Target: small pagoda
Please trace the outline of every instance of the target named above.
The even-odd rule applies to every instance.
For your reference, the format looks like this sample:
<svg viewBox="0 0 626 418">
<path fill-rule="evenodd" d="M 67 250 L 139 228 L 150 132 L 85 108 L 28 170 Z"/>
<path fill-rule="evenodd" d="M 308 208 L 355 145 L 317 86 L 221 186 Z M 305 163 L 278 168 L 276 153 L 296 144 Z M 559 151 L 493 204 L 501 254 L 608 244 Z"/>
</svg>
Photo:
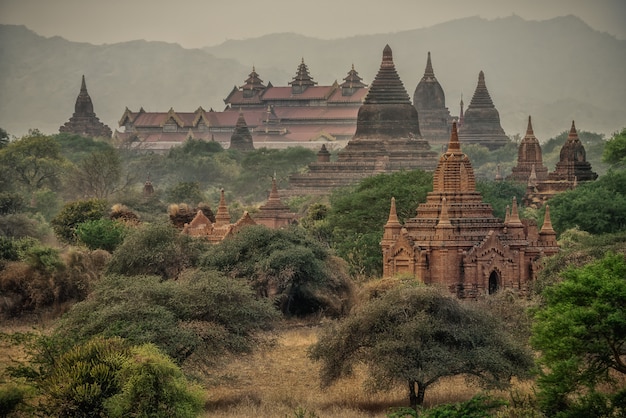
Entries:
<svg viewBox="0 0 626 418">
<path fill-rule="evenodd" d="M 99 120 L 94 111 L 93 104 L 86 87 L 85 76 L 82 76 L 81 88 L 75 103 L 75 110 L 69 121 L 59 128 L 59 133 L 69 133 L 76 134 L 88 137 L 97 137 L 112 138 L 112 132 L 110 128 Z"/>
<path fill-rule="evenodd" d="M 548 169 L 543 163 L 541 146 L 533 131 L 531 116 L 529 116 L 526 133 L 519 146 L 518 153 L 517 165 L 512 168 L 512 173 L 506 179 L 521 182 L 530 182 L 545 181 L 548 177 Z"/>
<path fill-rule="evenodd" d="M 229 149 L 241 151 L 250 151 L 254 150 L 253 139 L 245 120 L 244 114 L 240 112 L 235 128 L 230 140 L 230 144 Z"/>
</svg>

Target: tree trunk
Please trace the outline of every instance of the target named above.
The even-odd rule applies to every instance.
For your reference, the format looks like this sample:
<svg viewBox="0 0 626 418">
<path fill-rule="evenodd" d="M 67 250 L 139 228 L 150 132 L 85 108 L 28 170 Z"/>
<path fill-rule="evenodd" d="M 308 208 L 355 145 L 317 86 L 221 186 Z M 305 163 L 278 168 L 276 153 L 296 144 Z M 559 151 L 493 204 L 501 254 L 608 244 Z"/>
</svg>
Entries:
<svg viewBox="0 0 626 418">
<path fill-rule="evenodd" d="M 415 387 L 416 382 L 414 381 L 409 381 L 409 389 L 410 407 L 414 409 L 415 410 L 417 410 L 418 399 L 416 394 Z"/>
<path fill-rule="evenodd" d="M 417 403 L 417 405 L 421 406 L 422 404 L 423 406 L 424 397 L 425 393 L 426 385 L 422 384 L 421 385 L 418 381 Z"/>
</svg>

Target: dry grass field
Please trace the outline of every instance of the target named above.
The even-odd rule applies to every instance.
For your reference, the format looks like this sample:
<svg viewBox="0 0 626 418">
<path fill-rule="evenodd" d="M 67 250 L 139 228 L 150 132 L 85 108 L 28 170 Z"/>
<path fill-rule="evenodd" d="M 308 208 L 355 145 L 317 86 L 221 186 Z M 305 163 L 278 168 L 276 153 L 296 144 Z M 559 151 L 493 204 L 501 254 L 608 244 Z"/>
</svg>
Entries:
<svg viewBox="0 0 626 418">
<path fill-rule="evenodd" d="M 364 375 L 357 373 L 353 378 L 341 380 L 327 389 L 321 389 L 318 376 L 319 365 L 308 359 L 307 348 L 316 341 L 320 325 L 297 322 L 287 322 L 278 332 L 278 337 L 275 345 L 251 355 L 236 359 L 225 366 L 216 382 L 208 388 L 208 399 L 205 417 L 258 417 L 263 418 L 296 417 L 296 411 L 306 411 L 305 417 L 312 413 L 321 418 L 385 417 L 391 407 L 408 406 L 408 390 L 404 387 L 385 393 L 367 393 L 363 388 Z M 454 378 L 446 380 L 426 392 L 426 406 L 467 400 L 481 391 L 476 387 L 468 387 L 463 379 Z"/>
<path fill-rule="evenodd" d="M 321 389 L 318 375 L 319 365 L 308 359 L 307 348 L 317 340 L 317 334 L 322 326 L 319 322 L 286 321 L 275 331 L 276 341 L 273 346 L 264 348 L 252 354 L 232 359 L 217 370 L 213 370 L 211 379 L 205 383 L 207 390 L 207 400 L 204 416 L 220 418 L 231 417 L 283 418 L 287 417 L 322 418 L 385 417 L 391 408 L 408 405 L 408 392 L 404 386 L 390 392 L 369 393 L 363 389 L 364 374 L 357 372 L 353 378 L 341 380 L 327 389 Z M 3 321 L 0 327 L 0 351 L 0 383 L 3 379 L 3 371 L 15 359 L 24 359 L 24 349 L 7 344 L 6 336 L 18 332 L 30 332 L 49 328 L 50 322 L 17 321 L 13 322 Z M 445 380 L 426 391 L 425 407 L 446 403 L 463 401 L 480 392 L 480 388 L 469 386 L 460 377 Z M 531 393 L 529 384 L 520 384 L 514 389 L 521 393 Z M 495 394 L 507 398 L 508 393 Z"/>
</svg>

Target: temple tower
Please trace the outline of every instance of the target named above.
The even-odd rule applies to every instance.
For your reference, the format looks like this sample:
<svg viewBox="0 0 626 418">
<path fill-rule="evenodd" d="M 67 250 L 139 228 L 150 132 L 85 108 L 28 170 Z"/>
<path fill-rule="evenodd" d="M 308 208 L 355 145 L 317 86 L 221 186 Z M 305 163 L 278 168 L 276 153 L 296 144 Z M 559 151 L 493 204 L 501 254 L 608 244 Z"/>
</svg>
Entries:
<svg viewBox="0 0 626 418">
<path fill-rule="evenodd" d="M 469 105 L 463 115 L 463 123 L 462 127 L 459 131 L 459 138 L 462 143 L 467 144 L 477 144 L 485 146 L 492 150 L 500 147 L 506 144 L 509 140 L 500 124 L 499 113 L 495 107 L 486 86 L 485 79 L 483 71 L 480 71 L 476 89 Z"/>
<path fill-rule="evenodd" d="M 435 76 L 431 61 L 431 55 L 429 51 L 425 71 L 414 92 L 413 99 L 413 103 L 418 112 L 419 124 L 422 135 L 431 143 L 446 143 L 450 136 L 451 115 L 448 109 L 445 105 L 445 95 L 443 89 Z"/>
<path fill-rule="evenodd" d="M 249 130 L 242 112 L 240 112 L 238 118 L 235 129 L 231 137 L 229 150 L 230 149 L 242 151 L 249 151 L 254 150 L 254 148 L 252 136 Z"/>
<path fill-rule="evenodd" d="M 528 121 L 527 131 L 518 148 L 518 156 L 517 165 L 512 168 L 512 174 L 507 177 L 507 179 L 527 183 L 529 180 L 534 169 L 533 181 L 542 181 L 548 178 L 548 168 L 543 164 L 541 147 L 539 141 L 534 134 L 530 115 Z"/>
<path fill-rule="evenodd" d="M 383 259 L 383 275 L 410 274 L 423 283 L 444 286 L 452 293 L 462 298 L 474 297 L 486 293 L 493 293 L 503 288 L 510 288 L 524 294 L 528 291 L 529 283 L 536 277 L 537 261 L 541 256 L 555 254 L 558 250 L 549 219 L 544 224 L 541 236 L 535 222 L 520 219 L 516 201 L 513 197 L 512 208 L 505 221 L 495 217 L 489 204 L 482 201 L 482 197 L 476 189 L 474 173 L 469 157 L 461 151 L 456 122 L 453 122 L 448 149 L 440 158 L 433 177 L 433 191 L 428 193 L 426 201 L 418 206 L 416 216 L 400 224 L 395 211 L 395 203 L 393 199 L 389 218 L 384 228 L 381 244 Z"/>
<path fill-rule="evenodd" d="M 300 64 L 298 67 L 297 72 L 292 81 L 287 84 L 292 85 L 292 90 L 293 94 L 300 94 L 304 92 L 308 87 L 313 86 L 317 84 L 310 75 L 307 65 L 304 62 L 303 57 Z"/>
<path fill-rule="evenodd" d="M 560 153 L 560 161 L 557 163 L 555 171 L 549 174 L 549 180 L 563 180 L 572 182 L 577 181 L 589 181 L 594 180 L 599 176 L 592 170 L 591 165 L 586 159 L 586 151 L 578 136 L 574 120 L 572 122 L 568 138 L 562 147 Z"/>
<path fill-rule="evenodd" d="M 290 179 L 290 189 L 284 192 L 294 195 L 299 194 L 327 194 L 335 188 L 352 184 L 363 178 L 377 174 L 420 168 L 426 170 L 432 170 L 436 165 L 436 152 L 431 151 L 428 141 L 421 138 L 417 111 L 411 103 L 409 96 L 395 69 L 391 49 L 388 44 L 384 49 L 380 68 L 358 112 L 356 133 L 343 150 L 339 151 L 337 161 L 331 162 L 324 149 L 320 151 L 317 162 L 309 164 L 309 172 L 292 175 Z"/>
<path fill-rule="evenodd" d="M 75 103 L 75 110 L 69 121 L 59 128 L 59 132 L 64 133 L 70 133 L 92 137 L 102 137 L 111 138 L 112 132 L 110 128 L 99 120 L 94 111 L 93 104 L 86 87 L 85 77 L 83 74 L 80 91 Z"/>
</svg>

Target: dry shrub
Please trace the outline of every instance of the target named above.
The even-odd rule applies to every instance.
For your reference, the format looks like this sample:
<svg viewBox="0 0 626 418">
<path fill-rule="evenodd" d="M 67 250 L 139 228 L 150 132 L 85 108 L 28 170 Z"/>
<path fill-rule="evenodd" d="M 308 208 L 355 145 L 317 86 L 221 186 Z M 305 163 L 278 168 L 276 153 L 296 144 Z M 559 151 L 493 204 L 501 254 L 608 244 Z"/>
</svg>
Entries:
<svg viewBox="0 0 626 418">
<path fill-rule="evenodd" d="M 93 283 L 100 278 L 105 265 L 110 255 L 105 251 L 98 250 L 94 251 L 71 251 L 63 255 L 63 265 L 53 271 L 47 271 L 19 261 L 7 263 L 0 273 L 0 315 L 6 317 L 14 317 L 37 310 L 52 307 L 59 313 L 66 309 L 68 303 L 72 303 L 85 299 L 91 290 Z"/>
</svg>

